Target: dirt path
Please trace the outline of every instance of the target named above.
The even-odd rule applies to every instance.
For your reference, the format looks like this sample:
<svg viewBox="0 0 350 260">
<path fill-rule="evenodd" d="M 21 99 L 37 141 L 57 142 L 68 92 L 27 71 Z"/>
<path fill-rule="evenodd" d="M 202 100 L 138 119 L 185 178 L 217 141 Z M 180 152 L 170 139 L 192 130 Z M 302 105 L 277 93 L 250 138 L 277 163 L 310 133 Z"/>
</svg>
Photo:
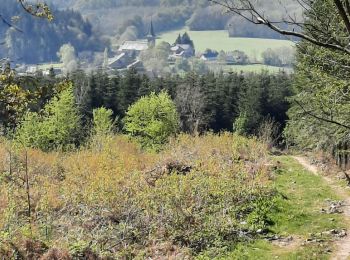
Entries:
<svg viewBox="0 0 350 260">
<path fill-rule="evenodd" d="M 345 217 L 350 221 L 350 197 L 348 193 L 344 189 L 344 187 L 342 187 L 329 177 L 320 175 L 329 185 L 340 198 L 344 201 L 344 205 L 342 208 Z M 344 238 L 339 240 L 335 242 L 336 249 L 334 253 L 332 254 L 331 259 L 338 260 L 343 260 L 350 259 L 350 233 Z M 308 170 L 314 174 L 319 175 L 317 167 L 309 162 L 307 158 L 299 156 L 292 157 L 295 159 Z M 350 232 L 349 228 L 346 232 Z"/>
</svg>

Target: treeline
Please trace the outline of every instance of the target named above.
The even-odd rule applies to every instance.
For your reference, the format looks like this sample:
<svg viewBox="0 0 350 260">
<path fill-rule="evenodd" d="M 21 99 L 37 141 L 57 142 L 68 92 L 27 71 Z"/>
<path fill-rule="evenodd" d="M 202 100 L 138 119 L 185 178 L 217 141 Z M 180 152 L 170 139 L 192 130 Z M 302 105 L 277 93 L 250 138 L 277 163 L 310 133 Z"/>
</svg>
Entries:
<svg viewBox="0 0 350 260">
<path fill-rule="evenodd" d="M 201 76 L 193 72 L 188 73 L 184 77 L 170 76 L 152 79 L 133 70 L 129 70 L 125 75 L 117 75 L 110 77 L 101 70 L 88 76 L 82 71 L 78 71 L 69 75 L 69 80 L 73 83 L 76 103 L 83 122 L 87 127 L 92 118 L 93 109 L 103 107 L 112 110 L 115 118 L 123 119 L 129 106 L 140 98 L 153 92 L 158 93 L 165 90 L 175 102 L 180 118 L 180 131 L 192 133 L 195 131 L 202 132 L 209 130 L 217 132 L 225 130 L 236 130 L 248 134 L 254 134 L 263 120 L 270 117 L 283 126 L 287 118 L 286 113 L 289 107 L 286 98 L 292 94 L 291 85 L 291 77 L 282 71 L 275 75 L 264 72 L 257 74 L 245 74 L 233 73 L 225 75 L 209 73 Z M 17 85 L 26 86 L 26 91 L 34 93 L 36 98 L 28 102 L 30 111 L 40 111 L 44 105 L 57 93 L 57 79 L 53 77 L 38 77 L 34 79 L 20 79 Z M 5 125 L 15 125 L 16 120 L 11 120 L 12 124 L 7 123 L 12 116 L 10 112 L 0 118 L 1 122 Z"/>
<path fill-rule="evenodd" d="M 184 77 L 173 76 L 151 79 L 144 75 L 139 75 L 135 70 L 130 70 L 123 76 L 118 75 L 112 78 L 100 71 L 88 76 L 82 72 L 77 72 L 70 76 L 74 86 L 78 105 L 81 112 L 85 118 L 91 118 L 93 108 L 105 107 L 112 110 L 116 117 L 122 118 L 129 106 L 140 98 L 153 92 L 158 93 L 163 90 L 167 91 L 175 102 L 180 116 L 181 130 L 185 132 L 212 130 L 216 132 L 224 130 L 233 130 L 233 123 L 241 116 L 246 116 L 245 133 L 253 133 L 257 129 L 263 118 L 271 117 L 284 126 L 288 106 L 287 97 L 291 95 L 290 76 L 281 71 L 277 76 L 266 73 L 254 74 L 242 74 L 234 73 L 227 75 L 222 74 L 216 75 L 211 73 L 201 76 L 191 72 Z"/>
<path fill-rule="evenodd" d="M 125 27 L 125 21 L 141 18 L 143 23 L 147 26 L 152 16 L 157 32 L 172 30 L 186 25 L 191 30 L 197 31 L 208 30 L 228 30 L 231 37 L 275 38 L 279 39 L 284 37 L 266 28 L 259 26 L 255 26 L 240 17 L 229 14 L 223 14 L 223 7 L 210 5 L 210 2 L 206 0 L 197 0 L 193 1 L 187 0 L 124 0 L 120 1 L 112 0 L 79 0 L 77 1 L 65 0 L 59 1 L 51 1 L 54 5 L 58 5 L 62 8 L 72 8 L 81 12 L 89 16 L 105 34 L 112 35 L 116 33 L 121 36 L 121 40 L 134 39 L 133 35 L 144 36 L 145 30 L 145 26 Z M 267 9 L 274 20 L 282 20 L 281 14 L 291 10 L 296 16 L 300 16 L 302 12 L 297 4 L 289 0 L 285 0 L 282 4 L 271 1 L 264 1 L 260 7 L 263 13 Z M 117 33 L 114 28 L 118 28 Z M 124 31 L 127 34 L 123 35 Z"/>
</svg>

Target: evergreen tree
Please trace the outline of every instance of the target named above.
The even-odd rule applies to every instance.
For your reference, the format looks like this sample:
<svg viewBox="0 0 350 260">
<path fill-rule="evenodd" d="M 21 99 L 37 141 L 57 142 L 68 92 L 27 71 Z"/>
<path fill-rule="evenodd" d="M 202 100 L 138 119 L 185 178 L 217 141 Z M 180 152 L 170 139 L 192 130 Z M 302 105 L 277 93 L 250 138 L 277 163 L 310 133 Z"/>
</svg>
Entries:
<svg viewBox="0 0 350 260">
<path fill-rule="evenodd" d="M 112 110 L 114 115 L 118 114 L 120 110 L 119 105 L 118 94 L 120 90 L 120 85 L 121 79 L 119 75 L 116 76 L 110 79 L 108 79 L 107 85 L 105 89 L 105 92 L 103 96 L 103 103 L 105 108 Z"/>
<path fill-rule="evenodd" d="M 194 49 L 194 44 L 192 40 L 190 38 L 187 32 L 186 32 L 182 35 L 181 40 L 181 44 L 188 44 L 192 46 Z"/>
<path fill-rule="evenodd" d="M 120 105 L 122 116 L 126 112 L 129 106 L 136 101 L 139 97 L 139 90 L 141 86 L 141 80 L 140 76 L 135 69 L 130 69 L 122 79 L 121 82 L 119 95 Z"/>
<path fill-rule="evenodd" d="M 180 33 L 175 41 L 174 45 L 181 44 L 182 44 L 182 38 Z"/>
<path fill-rule="evenodd" d="M 240 93 L 238 108 L 239 115 L 236 119 L 234 123 L 234 130 L 240 134 L 251 134 L 256 132 L 262 119 L 262 113 L 261 102 L 262 90 L 259 83 L 258 77 L 254 77 L 254 75 L 250 75 L 246 77 Z"/>
<path fill-rule="evenodd" d="M 298 45 L 297 54 L 297 60 L 294 86 L 296 93 L 291 99 L 293 105 L 288 114 L 290 118 L 286 129 L 285 134 L 290 143 L 295 144 L 304 148 L 311 148 L 324 149 L 330 152 L 334 149 L 341 143 L 350 143 L 350 96 L 349 88 L 350 72 L 349 68 L 350 64 L 350 56 L 334 50 L 320 47 L 304 41 Z M 326 30 L 330 31 L 337 41 L 348 45 L 349 39 L 342 36 L 346 29 L 340 17 L 334 12 L 328 12 L 334 8 L 333 1 L 324 1 L 318 0 L 313 3 L 314 13 L 306 13 L 310 23 L 314 24 L 314 28 L 321 31 Z M 325 29 L 319 21 L 324 20 L 329 21 L 329 25 Z M 304 28 L 306 33 L 311 33 L 311 28 Z"/>
</svg>

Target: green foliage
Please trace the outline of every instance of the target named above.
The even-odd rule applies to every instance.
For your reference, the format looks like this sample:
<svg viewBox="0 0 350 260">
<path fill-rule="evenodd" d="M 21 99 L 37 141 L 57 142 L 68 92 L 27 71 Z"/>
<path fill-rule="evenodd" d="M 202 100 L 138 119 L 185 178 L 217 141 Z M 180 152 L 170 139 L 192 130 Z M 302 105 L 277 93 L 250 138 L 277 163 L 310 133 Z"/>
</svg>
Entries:
<svg viewBox="0 0 350 260">
<path fill-rule="evenodd" d="M 276 203 L 272 200 L 265 200 L 267 199 L 263 197 L 255 200 L 253 204 L 253 209 L 249 215 L 248 214 L 247 221 L 248 225 L 254 230 L 262 229 L 263 230 L 267 228 L 268 226 L 272 224 L 271 221 L 270 213 Z"/>
<path fill-rule="evenodd" d="M 290 119 L 285 130 L 285 136 L 289 143 L 297 146 L 301 148 L 314 149 L 322 149 L 331 152 L 339 143 L 345 143 L 350 141 L 350 112 L 350 95 L 348 82 L 350 78 L 349 63 L 350 65 L 350 56 L 333 50 L 316 46 L 305 41 L 299 44 L 297 51 L 297 57 L 296 72 L 294 82 L 295 95 L 290 99 L 292 106 L 288 113 Z M 335 35 L 334 42 L 343 46 L 348 46 L 348 37 L 344 37 L 345 28 L 339 15 L 335 12 L 330 12 L 334 7 L 334 1 L 315 1 L 314 6 L 315 12 L 306 14 L 316 30 L 323 30 L 331 35 Z M 329 21 L 329 25 L 325 26 L 319 21 Z M 310 33 L 311 28 L 305 28 L 306 33 Z"/>
<path fill-rule="evenodd" d="M 113 111 L 109 109 L 102 107 L 103 108 L 94 109 L 93 112 L 93 134 L 98 135 L 108 135 L 112 133 L 113 131 L 114 126 L 114 122 L 112 118 L 113 114 Z"/>
<path fill-rule="evenodd" d="M 189 35 L 186 31 L 182 36 L 179 34 L 174 44 L 186 44 L 191 45 L 194 49 L 194 44 Z"/>
<path fill-rule="evenodd" d="M 124 129 L 130 136 L 135 137 L 142 146 L 143 147 L 158 150 L 163 144 L 167 142 L 170 136 L 175 134 L 178 130 L 179 120 L 175 105 L 168 94 L 164 91 L 159 94 L 151 93 L 149 96 L 143 97 L 134 104 L 130 106 L 126 114 L 124 121 L 125 124 Z"/>
<path fill-rule="evenodd" d="M 255 234 L 256 228 L 240 223 L 246 221 L 249 215 L 260 210 L 263 200 L 270 200 L 273 196 L 267 170 L 264 163 L 267 158 L 265 146 L 253 139 L 249 139 L 222 132 L 220 135 L 209 134 L 195 137 L 181 134 L 174 139 L 159 153 L 143 151 L 126 136 L 112 136 L 108 143 L 112 149 L 95 150 L 88 146 L 68 153 L 60 151 L 46 153 L 35 149 L 28 149 L 28 165 L 20 151 L 11 153 L 11 170 L 6 162 L 9 154 L 9 147 L 0 145 L 0 172 L 6 172 L 0 182 L 0 189 L 5 192 L 0 193 L 0 237 L 20 248 L 20 252 L 24 251 L 21 241 L 32 238 L 61 250 L 61 254 L 65 251 L 74 258 L 108 257 L 112 259 L 131 258 L 163 258 L 173 254 L 182 259 L 194 256 L 205 250 L 216 252 L 225 252 L 230 246 L 246 239 L 242 229 Z M 25 175 L 25 165 L 28 169 L 30 181 L 30 200 L 35 207 L 32 211 L 34 217 L 30 223 L 27 217 L 19 213 L 26 209 L 24 202 L 26 192 L 20 181 Z M 237 153 L 246 160 L 237 160 L 233 163 L 231 159 Z M 38 259 L 48 251 L 44 247 L 36 257 Z M 13 251 L 9 250 L 7 259 L 13 257 Z M 253 170 L 249 165 L 253 162 L 257 162 Z M 2 256 L 2 246 L 0 242 L 0 256 Z"/>
<path fill-rule="evenodd" d="M 76 106 L 75 105 L 75 101 L 73 93 L 73 87 L 71 83 L 64 83 L 62 87 L 64 88 L 61 92 L 48 103 L 40 114 L 35 112 L 28 112 L 22 121 L 15 134 L 15 138 L 18 144 L 28 147 L 39 148 L 45 151 L 59 148 L 66 149 L 79 143 L 79 136 L 81 133 L 81 120 Z"/>
<path fill-rule="evenodd" d="M 246 134 L 248 131 L 249 130 L 248 125 L 248 118 L 246 113 L 241 113 L 236 119 L 233 126 L 233 129 L 237 134 L 242 135 Z"/>
<path fill-rule="evenodd" d="M 13 128 L 17 125 L 19 120 L 24 114 L 30 102 L 30 95 L 29 91 L 25 89 L 16 82 L 14 76 L 14 72 L 10 69 L 10 64 L 6 64 L 4 71 L 0 69 L 0 126 L 5 127 Z"/>
<path fill-rule="evenodd" d="M 162 42 L 153 48 L 151 48 L 142 52 L 140 56 L 140 59 L 143 63 L 146 69 L 153 72 L 154 73 L 162 75 L 166 72 L 169 72 L 168 59 L 170 52 L 170 44 L 165 42 Z"/>
<path fill-rule="evenodd" d="M 115 120 L 111 119 L 113 118 L 113 111 L 109 109 L 102 107 L 103 108 L 94 109 L 93 112 L 93 121 L 92 134 L 90 142 L 90 147 L 100 151 L 107 148 L 108 149 L 111 141 L 115 125 Z"/>
</svg>

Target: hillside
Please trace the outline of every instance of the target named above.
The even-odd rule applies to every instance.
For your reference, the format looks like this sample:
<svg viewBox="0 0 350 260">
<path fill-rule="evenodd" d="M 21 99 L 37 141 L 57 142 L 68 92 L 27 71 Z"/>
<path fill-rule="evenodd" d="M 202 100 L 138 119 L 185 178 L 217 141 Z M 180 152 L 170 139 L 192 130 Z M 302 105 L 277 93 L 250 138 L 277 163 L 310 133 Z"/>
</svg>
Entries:
<svg viewBox="0 0 350 260">
<path fill-rule="evenodd" d="M 327 206 L 327 201 L 340 200 L 321 178 L 306 171 L 292 159 L 287 157 L 268 158 L 265 146 L 259 142 L 228 134 L 216 136 L 210 134 L 200 137 L 180 136 L 161 153 L 157 154 L 139 151 L 136 145 L 122 136 L 115 136 L 89 148 L 69 154 L 59 153 L 45 153 L 35 150 L 12 152 L 12 173 L 7 171 L 8 146 L 2 144 L 0 149 L 2 177 L 0 181 L 1 190 L 6 191 L 0 194 L 0 229 L 6 228 L 6 233 L 0 233 L 0 257 L 12 257 L 15 250 L 21 257 L 31 256 L 37 259 L 52 259 L 57 256 L 63 259 L 109 257 L 113 259 L 125 258 L 168 257 L 184 258 L 189 257 L 234 259 L 264 257 L 282 257 L 325 258 L 334 247 L 332 240 L 336 233 L 326 233 L 330 230 L 342 230 L 349 221 L 341 215 L 331 214 L 333 221 L 328 221 L 330 215 L 321 213 L 320 209 Z M 25 173 L 30 183 L 29 192 L 14 181 Z M 318 242 L 313 242 L 322 231 L 323 246 Z M 28 205 L 34 207 L 29 219 L 27 215 Z M 30 205 L 26 199 L 26 191 L 31 194 Z M 278 165 L 275 171 L 265 165 Z M 27 173 L 20 169 L 24 166 L 28 169 Z"/>
<path fill-rule="evenodd" d="M 41 19 L 36 19 L 28 14 L 24 13 L 17 3 L 11 0 L 7 0 L 2 3 L 3 11 L 2 15 L 7 21 L 11 21 L 11 17 L 18 16 L 18 20 L 15 24 L 17 30 L 4 23 L 0 23 L 0 34 L 5 43 L 0 46 L 3 56 L 8 57 L 16 63 L 26 63 L 30 64 L 55 61 L 58 60 L 57 53 L 62 45 L 70 42 L 79 53 L 86 52 L 94 52 L 103 51 L 108 42 L 102 35 L 93 30 L 93 26 L 89 21 L 85 20 L 79 12 L 68 10 L 52 10 L 55 16 L 54 20 L 51 23 Z"/>
<path fill-rule="evenodd" d="M 0 260 L 127 260 L 132 259 L 179 260 L 349 260 L 350 254 L 350 1 L 334 0 L 280 0 L 217 0 L 227 9 L 198 0 L 62 0 L 51 6 L 39 2 L 4 0 L 0 13 L 1 61 L 0 74 Z M 232 12 L 245 17 L 245 22 L 238 21 Z M 297 43 L 283 39 L 283 35 L 293 36 Z M 278 22 L 287 16 L 289 21 Z"/>
</svg>

